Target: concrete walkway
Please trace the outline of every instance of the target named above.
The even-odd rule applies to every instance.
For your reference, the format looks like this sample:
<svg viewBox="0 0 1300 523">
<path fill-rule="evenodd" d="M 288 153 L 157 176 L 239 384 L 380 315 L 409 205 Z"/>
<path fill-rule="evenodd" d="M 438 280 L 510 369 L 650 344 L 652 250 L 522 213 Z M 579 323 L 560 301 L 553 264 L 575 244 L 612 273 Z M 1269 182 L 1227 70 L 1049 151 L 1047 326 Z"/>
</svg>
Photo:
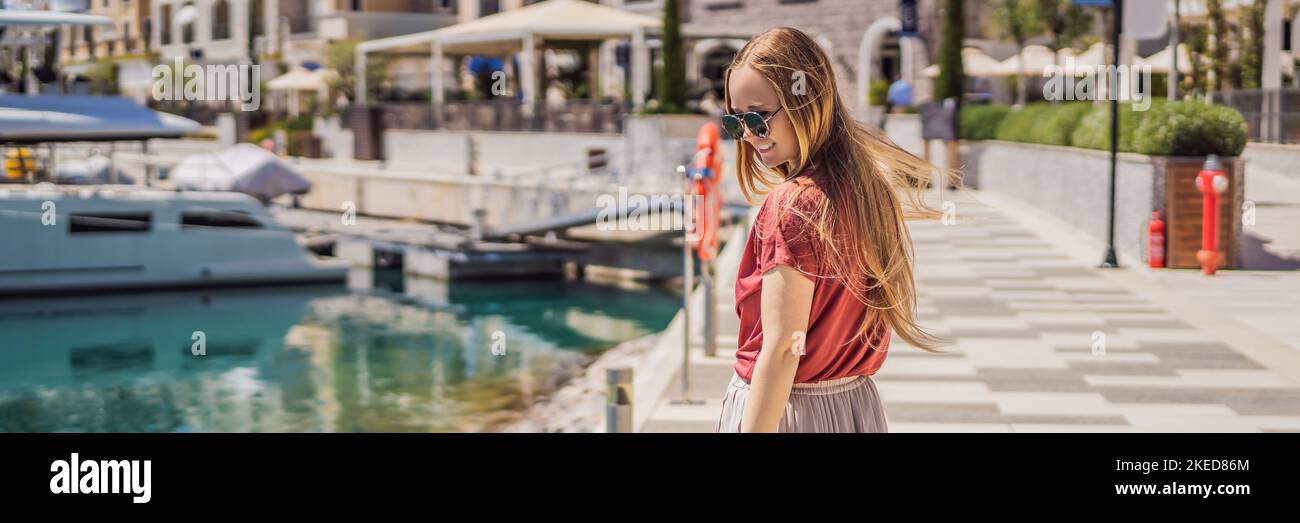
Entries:
<svg viewBox="0 0 1300 523">
<path fill-rule="evenodd" d="M 1298 285 L 1295 272 L 1234 272 L 1208 282 L 1192 271 L 1104 270 L 1093 268 L 1103 252 L 1091 241 L 1018 204 L 975 192 L 950 196 L 959 218 L 949 226 L 937 221 L 910 223 L 916 248 L 920 319 L 924 324 L 952 341 L 942 354 L 925 353 L 894 339 L 888 361 L 876 377 L 892 432 L 1122 432 L 1300 431 L 1300 350 L 1281 340 L 1286 332 L 1269 326 L 1293 324 L 1300 313 L 1296 300 L 1257 302 L 1267 312 L 1244 322 L 1200 300 L 1215 300 L 1215 293 L 1250 292 L 1234 284 L 1260 277 L 1257 287 Z M 695 405 L 673 404 L 681 390 L 679 381 L 668 387 L 642 428 L 648 432 L 707 432 L 713 429 L 734 358 L 736 323 L 731 296 L 734 280 L 720 284 L 719 317 L 724 319 L 717 358 L 704 358 L 697 348 L 692 355 L 690 398 L 703 401 Z"/>
</svg>

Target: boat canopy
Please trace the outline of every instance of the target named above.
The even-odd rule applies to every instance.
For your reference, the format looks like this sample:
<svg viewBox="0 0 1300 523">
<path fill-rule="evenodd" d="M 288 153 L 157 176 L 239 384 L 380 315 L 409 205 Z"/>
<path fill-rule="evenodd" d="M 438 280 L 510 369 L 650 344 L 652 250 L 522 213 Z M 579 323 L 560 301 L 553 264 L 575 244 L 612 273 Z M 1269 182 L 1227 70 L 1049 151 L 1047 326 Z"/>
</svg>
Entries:
<svg viewBox="0 0 1300 523">
<path fill-rule="evenodd" d="M 312 183 L 273 153 L 253 144 L 241 143 L 216 153 L 202 153 L 188 156 L 170 170 L 169 176 L 177 188 L 189 190 L 210 191 L 231 191 L 249 194 L 263 201 L 268 201 L 285 194 L 304 194 L 310 190 Z"/>
<path fill-rule="evenodd" d="M 129 98 L 101 96 L 41 95 L 0 94 L 0 143 L 29 143 L 144 140 L 154 138 L 177 138 L 199 129 L 197 122 L 180 116 L 154 111 L 138 104 Z"/>
</svg>

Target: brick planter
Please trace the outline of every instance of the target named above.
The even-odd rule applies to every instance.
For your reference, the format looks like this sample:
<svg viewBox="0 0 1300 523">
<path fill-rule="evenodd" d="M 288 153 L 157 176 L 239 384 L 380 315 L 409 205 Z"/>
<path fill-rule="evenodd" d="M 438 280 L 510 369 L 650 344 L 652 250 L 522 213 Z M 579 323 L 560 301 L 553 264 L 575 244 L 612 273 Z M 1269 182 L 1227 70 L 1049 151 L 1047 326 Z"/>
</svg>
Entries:
<svg viewBox="0 0 1300 523">
<path fill-rule="evenodd" d="M 1203 196 L 1195 185 L 1195 180 L 1205 161 L 1205 157 L 1151 157 L 1157 173 L 1153 203 L 1156 210 L 1160 210 L 1166 221 L 1166 266 L 1171 268 L 1192 269 L 1201 267 L 1195 256 L 1201 245 Z M 1244 164 L 1234 156 L 1219 159 L 1229 180 L 1228 190 L 1219 199 L 1217 240 L 1220 257 L 1218 268 L 1236 268 L 1241 266 L 1240 238 L 1242 233 L 1241 210 L 1244 200 Z"/>
</svg>

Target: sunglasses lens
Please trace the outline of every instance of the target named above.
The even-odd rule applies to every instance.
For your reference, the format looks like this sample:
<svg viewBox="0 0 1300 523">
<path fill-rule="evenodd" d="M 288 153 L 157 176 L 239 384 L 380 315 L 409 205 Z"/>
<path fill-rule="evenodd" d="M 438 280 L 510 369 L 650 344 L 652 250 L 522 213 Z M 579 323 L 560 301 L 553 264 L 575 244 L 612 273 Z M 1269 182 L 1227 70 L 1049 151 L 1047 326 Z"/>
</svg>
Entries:
<svg viewBox="0 0 1300 523">
<path fill-rule="evenodd" d="M 737 116 L 731 115 L 724 115 L 721 119 L 722 127 L 729 138 L 739 140 L 743 135 L 742 121 Z"/>
<path fill-rule="evenodd" d="M 768 134 L 768 127 L 762 116 L 754 112 L 748 112 L 743 115 L 745 124 L 749 131 L 755 135 L 762 138 L 766 138 Z"/>
</svg>

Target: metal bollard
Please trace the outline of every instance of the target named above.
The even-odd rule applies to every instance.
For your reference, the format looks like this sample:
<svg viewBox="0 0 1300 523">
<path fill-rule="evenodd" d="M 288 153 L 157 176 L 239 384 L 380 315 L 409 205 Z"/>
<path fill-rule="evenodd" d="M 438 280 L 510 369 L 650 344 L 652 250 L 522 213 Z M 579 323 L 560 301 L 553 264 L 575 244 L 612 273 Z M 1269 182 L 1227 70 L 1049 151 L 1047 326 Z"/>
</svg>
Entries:
<svg viewBox="0 0 1300 523">
<path fill-rule="evenodd" d="M 633 370 L 628 367 L 606 368 L 606 433 L 633 433 L 632 400 L 632 386 Z"/>
</svg>

